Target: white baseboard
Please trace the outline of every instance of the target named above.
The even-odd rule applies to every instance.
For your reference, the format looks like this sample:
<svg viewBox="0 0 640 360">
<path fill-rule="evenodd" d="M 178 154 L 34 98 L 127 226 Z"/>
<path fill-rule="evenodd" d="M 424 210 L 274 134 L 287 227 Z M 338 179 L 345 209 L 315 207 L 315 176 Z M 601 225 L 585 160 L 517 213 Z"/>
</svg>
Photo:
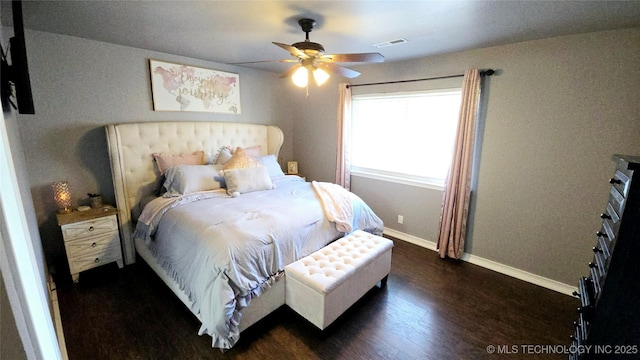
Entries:
<svg viewBox="0 0 640 360">
<path fill-rule="evenodd" d="M 568 295 L 573 297 L 573 292 L 578 290 L 577 287 L 566 284 L 525 271 L 471 254 L 464 253 L 461 260 L 525 281 L 542 287 Z M 385 227 L 384 234 L 437 252 L 437 243 Z"/>
</svg>

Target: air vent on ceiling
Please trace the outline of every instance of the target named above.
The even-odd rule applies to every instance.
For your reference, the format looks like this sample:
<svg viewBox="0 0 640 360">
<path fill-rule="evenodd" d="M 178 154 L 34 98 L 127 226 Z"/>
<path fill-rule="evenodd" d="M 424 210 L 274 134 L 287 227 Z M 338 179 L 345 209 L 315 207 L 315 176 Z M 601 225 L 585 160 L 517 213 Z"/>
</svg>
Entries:
<svg viewBox="0 0 640 360">
<path fill-rule="evenodd" d="M 375 46 L 377 48 L 381 48 L 399 44 L 405 43 L 408 41 L 407 40 L 403 38 L 400 38 L 396 39 L 380 43 L 372 45 Z"/>
</svg>

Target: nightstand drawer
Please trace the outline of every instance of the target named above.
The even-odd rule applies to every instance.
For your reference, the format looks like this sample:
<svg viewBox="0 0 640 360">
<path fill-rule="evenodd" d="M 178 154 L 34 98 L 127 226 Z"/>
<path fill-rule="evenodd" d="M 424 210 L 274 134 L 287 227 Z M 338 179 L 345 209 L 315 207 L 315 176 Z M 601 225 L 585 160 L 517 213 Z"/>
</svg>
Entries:
<svg viewBox="0 0 640 360">
<path fill-rule="evenodd" d="M 118 247 L 108 247 L 94 254 L 88 254 L 69 259 L 69 265 L 71 274 L 76 274 L 80 272 L 112 262 L 117 261 L 121 259 L 120 248 Z"/>
<path fill-rule="evenodd" d="M 90 239 L 79 239 L 66 242 L 65 247 L 67 252 L 67 256 L 71 259 L 86 255 L 99 254 L 108 252 L 112 248 L 116 248 L 119 252 L 120 248 L 120 240 L 118 232 L 112 232 L 107 233 L 95 236 Z"/>
<path fill-rule="evenodd" d="M 82 238 L 88 236 L 92 236 L 109 232 L 117 231 L 118 227 L 116 215 L 112 215 L 106 217 L 89 220 L 68 224 L 62 226 L 63 237 L 65 242 L 76 239 Z"/>
</svg>

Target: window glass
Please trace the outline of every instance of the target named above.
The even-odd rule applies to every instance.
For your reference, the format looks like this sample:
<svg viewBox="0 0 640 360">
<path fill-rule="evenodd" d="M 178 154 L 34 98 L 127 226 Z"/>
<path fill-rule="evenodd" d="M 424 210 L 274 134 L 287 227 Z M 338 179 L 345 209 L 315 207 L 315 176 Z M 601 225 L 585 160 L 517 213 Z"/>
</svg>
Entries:
<svg viewBox="0 0 640 360">
<path fill-rule="evenodd" d="M 374 175 L 391 180 L 400 179 L 439 186 L 443 186 L 451 161 L 461 99 L 461 89 L 448 89 L 414 92 L 357 95 L 352 98 L 352 141 L 351 152 L 352 173 L 356 175 Z"/>
</svg>

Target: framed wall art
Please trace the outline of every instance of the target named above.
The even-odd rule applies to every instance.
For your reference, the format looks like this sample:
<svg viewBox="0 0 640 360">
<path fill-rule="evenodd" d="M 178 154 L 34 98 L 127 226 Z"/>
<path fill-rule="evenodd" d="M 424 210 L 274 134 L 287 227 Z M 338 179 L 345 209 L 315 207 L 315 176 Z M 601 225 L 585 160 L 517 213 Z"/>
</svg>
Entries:
<svg viewBox="0 0 640 360">
<path fill-rule="evenodd" d="M 187 111 L 221 113 L 240 114 L 241 110 L 240 103 L 239 74 L 155 60 L 149 59 L 153 104 L 154 111 Z"/>
<path fill-rule="evenodd" d="M 296 161 L 290 161 L 288 162 L 287 173 L 290 174 L 298 174 L 298 162 Z"/>
</svg>

